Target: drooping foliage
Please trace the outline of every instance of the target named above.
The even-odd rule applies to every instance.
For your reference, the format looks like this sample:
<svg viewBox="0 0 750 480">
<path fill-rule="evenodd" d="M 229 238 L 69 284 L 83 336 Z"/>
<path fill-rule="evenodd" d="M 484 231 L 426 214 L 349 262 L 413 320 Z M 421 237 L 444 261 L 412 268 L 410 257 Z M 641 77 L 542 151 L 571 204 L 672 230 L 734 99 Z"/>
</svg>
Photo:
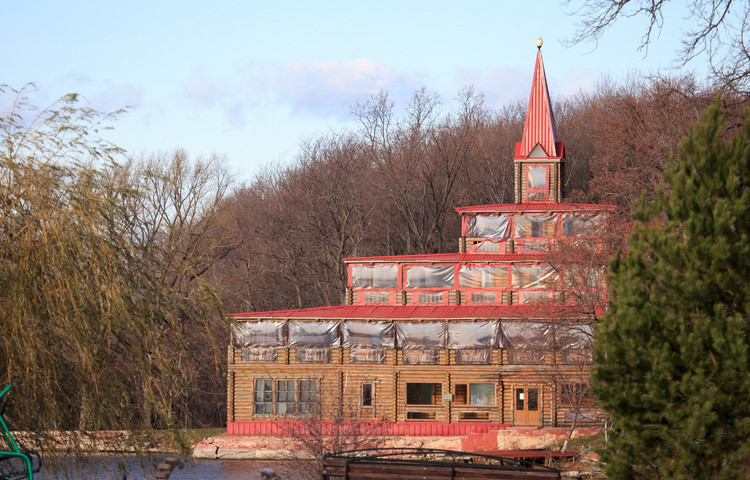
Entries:
<svg viewBox="0 0 750 480">
<path fill-rule="evenodd" d="M 192 278 L 189 287 L 178 289 L 174 277 L 186 278 L 191 269 L 176 268 L 172 253 L 176 250 L 161 239 L 144 235 L 145 226 L 134 208 L 154 192 L 134 178 L 147 175 L 118 165 L 122 152 L 98 136 L 112 117 L 81 105 L 76 95 L 65 96 L 48 108 L 37 112 L 24 98 L 27 91 L 2 90 L 16 98 L 11 110 L 0 119 L 0 383 L 14 383 L 9 413 L 15 429 L 38 433 L 39 447 L 49 446 L 47 432 L 66 431 L 76 436 L 90 431 L 182 426 L 191 423 L 191 403 L 202 386 L 196 374 L 196 365 L 214 365 L 212 374 L 221 379 L 221 347 L 215 339 L 224 322 L 219 301 L 207 285 Z"/>
<path fill-rule="evenodd" d="M 250 184 L 234 191 L 219 157 L 192 159 L 181 151 L 120 162 L 122 152 L 99 137 L 110 118 L 83 106 L 73 95 L 40 112 L 31 111 L 9 88 L 2 91 L 18 99 L 10 115 L 2 115 L 2 216 L 0 220 L 2 266 L 1 323 L 12 342 L 2 345 L 2 373 L 17 386 L 13 405 L 23 404 L 29 394 L 29 420 L 18 427 L 46 426 L 104 428 L 108 425 L 161 426 L 180 419 L 180 425 L 217 425 L 224 419 L 225 376 L 215 360 L 227 339 L 212 288 L 229 312 L 255 311 L 337 304 L 344 300 L 346 277 L 342 257 L 457 251 L 460 226 L 455 206 L 512 202 L 514 144 L 522 136 L 524 100 L 501 107 L 486 105 L 481 94 L 467 87 L 449 109 L 427 90 L 417 91 L 402 111 L 384 92 L 355 107 L 355 123 L 349 131 L 329 133 L 304 142 L 294 163 L 261 173 Z M 619 85 L 603 84 L 593 91 L 554 101 L 558 137 L 566 142 L 566 201 L 615 204 L 628 218 L 630 205 L 643 187 L 653 199 L 670 161 L 668 153 L 714 97 L 712 89 L 696 85 L 689 77 L 673 79 L 654 77 Z M 95 376 L 68 377 L 65 373 L 79 366 Z M 54 400 L 56 406 L 36 419 L 36 409 Z M 108 402 L 117 390 L 122 401 L 110 409 Z M 34 382 L 59 391 L 34 391 Z"/>
<path fill-rule="evenodd" d="M 676 163 L 667 170 L 668 190 L 661 190 L 653 202 L 642 204 L 626 253 L 613 263 L 611 277 L 611 315 L 600 325 L 595 337 L 594 388 L 603 408 L 610 414 L 615 432 L 602 456 L 606 472 L 612 479 L 651 478 L 720 479 L 747 478 L 750 449 L 750 293 L 750 112 L 745 117 L 744 133 L 725 141 L 724 118 L 718 101 L 705 112 L 702 122 L 691 127 L 688 136 L 680 143 Z"/>
</svg>

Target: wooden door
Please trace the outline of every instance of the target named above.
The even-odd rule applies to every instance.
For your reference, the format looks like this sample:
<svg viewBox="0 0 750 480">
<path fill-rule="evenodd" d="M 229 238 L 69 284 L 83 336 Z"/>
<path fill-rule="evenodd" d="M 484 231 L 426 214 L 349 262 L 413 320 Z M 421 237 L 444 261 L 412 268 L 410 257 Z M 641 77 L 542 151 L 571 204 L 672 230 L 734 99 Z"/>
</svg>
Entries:
<svg viewBox="0 0 750 480">
<path fill-rule="evenodd" d="M 540 425 L 541 397 L 540 399 L 541 389 L 535 386 L 519 386 L 514 389 L 513 407 L 514 411 L 514 425 Z"/>
</svg>

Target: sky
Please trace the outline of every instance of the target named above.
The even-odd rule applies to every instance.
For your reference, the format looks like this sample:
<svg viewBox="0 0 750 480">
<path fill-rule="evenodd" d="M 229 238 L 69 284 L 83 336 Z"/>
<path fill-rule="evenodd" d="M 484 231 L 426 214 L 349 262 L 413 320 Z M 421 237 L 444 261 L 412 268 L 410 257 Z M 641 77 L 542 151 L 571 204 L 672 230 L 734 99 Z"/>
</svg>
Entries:
<svg viewBox="0 0 750 480">
<path fill-rule="evenodd" d="M 150 1 L 6 0 L 0 20 L 0 83 L 18 89 L 31 81 L 37 86 L 31 100 L 42 108 L 71 91 L 83 96 L 85 104 L 103 112 L 126 108 L 105 137 L 134 155 L 168 152 L 180 147 L 194 157 L 216 154 L 224 157 L 240 180 L 251 181 L 263 168 L 294 163 L 301 142 L 319 135 L 353 129 L 352 107 L 385 90 L 400 109 L 405 107 L 411 94 L 423 87 L 439 96 L 448 109 L 461 88 L 469 86 L 484 94 L 486 105 L 493 109 L 528 97 L 539 35 L 545 40 L 542 50 L 550 93 L 553 99 L 592 89 L 604 78 L 620 81 L 632 75 L 671 71 L 680 39 L 680 21 L 668 21 L 646 53 L 639 49 L 646 19 L 619 20 L 598 43 L 567 45 L 581 17 L 575 15 L 576 0 L 568 5 L 554 1 L 469 0 L 389 1 L 254 1 Z M 666 18 L 679 20 L 686 13 L 669 4 Z"/>
</svg>

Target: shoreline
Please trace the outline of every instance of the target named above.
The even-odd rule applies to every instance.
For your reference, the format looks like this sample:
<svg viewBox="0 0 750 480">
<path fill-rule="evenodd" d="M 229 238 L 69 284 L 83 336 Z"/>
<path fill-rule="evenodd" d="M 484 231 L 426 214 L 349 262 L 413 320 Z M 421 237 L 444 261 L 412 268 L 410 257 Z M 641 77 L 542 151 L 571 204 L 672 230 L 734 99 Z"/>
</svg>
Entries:
<svg viewBox="0 0 750 480">
<path fill-rule="evenodd" d="M 561 444 L 567 434 L 567 429 L 552 427 L 507 427 L 483 433 L 476 433 L 460 436 L 380 436 L 369 440 L 375 440 L 379 447 L 388 448 L 426 448 L 480 453 L 540 449 L 557 444 Z M 197 459 L 278 460 L 287 460 L 300 457 L 299 441 L 288 436 L 274 435 L 235 435 L 223 434 L 204 438 L 193 447 L 193 457 Z M 572 438 L 587 436 L 598 433 L 598 429 L 576 429 Z"/>
</svg>

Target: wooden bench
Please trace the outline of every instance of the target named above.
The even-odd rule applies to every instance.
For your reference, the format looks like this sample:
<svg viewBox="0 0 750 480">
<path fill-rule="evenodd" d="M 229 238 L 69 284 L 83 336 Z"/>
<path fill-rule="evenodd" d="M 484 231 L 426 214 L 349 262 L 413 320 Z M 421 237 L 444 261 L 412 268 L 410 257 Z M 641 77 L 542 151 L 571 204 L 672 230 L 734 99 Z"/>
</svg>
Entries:
<svg viewBox="0 0 750 480">
<path fill-rule="evenodd" d="M 477 479 L 496 480 L 533 480 L 560 479 L 560 472 L 552 468 L 520 461 L 514 459 L 461 452 L 438 450 L 406 449 L 402 452 L 381 454 L 374 452 L 343 452 L 342 454 L 325 456 L 323 464 L 324 469 L 323 480 L 374 480 L 378 479 L 421 480 L 473 480 Z"/>
</svg>

